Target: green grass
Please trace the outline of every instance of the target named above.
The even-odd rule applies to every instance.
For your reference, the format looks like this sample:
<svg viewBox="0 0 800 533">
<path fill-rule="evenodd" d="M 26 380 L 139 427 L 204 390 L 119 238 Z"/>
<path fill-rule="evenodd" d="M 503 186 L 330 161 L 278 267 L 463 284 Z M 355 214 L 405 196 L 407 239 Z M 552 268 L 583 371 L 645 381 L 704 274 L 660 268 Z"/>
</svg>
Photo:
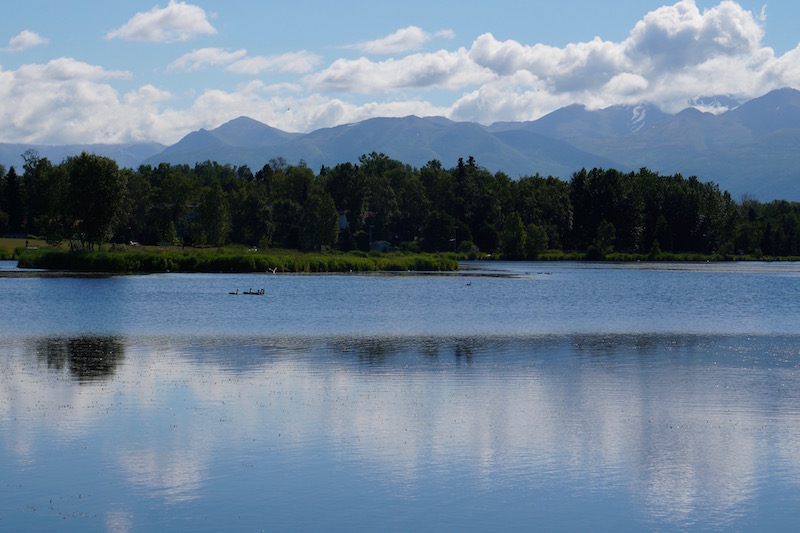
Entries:
<svg viewBox="0 0 800 533">
<path fill-rule="evenodd" d="M 458 260 L 468 258 L 462 254 L 446 253 L 436 254 L 416 253 L 338 252 L 306 253 L 292 250 L 276 249 L 253 251 L 244 246 L 232 245 L 221 248 L 190 248 L 145 246 L 137 247 L 105 245 L 97 252 L 69 252 L 64 246 L 51 248 L 42 240 L 32 238 L 27 240 L 14 238 L 0 238 L 0 260 L 18 260 L 21 268 L 101 272 L 262 272 L 269 271 L 299 273 L 393 271 L 453 271 L 458 269 Z M 612 252 L 605 256 L 605 261 L 614 262 L 658 261 L 665 262 L 749 261 L 800 261 L 800 257 L 723 256 L 719 254 L 675 253 L 662 252 L 654 257 L 644 254 Z M 575 251 L 549 250 L 540 254 L 537 261 L 586 261 L 586 253 Z"/>
<path fill-rule="evenodd" d="M 604 256 L 604 261 L 609 262 L 710 262 L 737 261 L 800 261 L 800 257 L 794 256 L 765 256 L 709 254 L 690 252 L 675 253 L 669 252 L 661 252 L 654 256 L 644 253 L 622 252 L 610 252 Z M 578 251 L 549 250 L 540 254 L 536 260 L 541 261 L 587 261 L 587 253 Z"/>
<path fill-rule="evenodd" d="M 792 256 L 769 257 L 765 256 L 758 257 L 751 255 L 726 255 L 717 253 L 713 254 L 707 254 L 690 252 L 678 253 L 662 252 L 653 257 L 647 254 L 643 254 L 612 252 L 605 256 L 605 261 L 620 262 L 648 261 L 665 262 L 720 262 L 743 261 L 758 261 L 762 262 L 775 261 L 799 261 L 800 257 Z"/>
<path fill-rule="evenodd" d="M 440 254 L 397 254 L 359 255 L 334 252 L 324 253 L 305 253 L 283 250 L 252 252 L 242 247 L 229 247 L 218 249 L 182 249 L 128 248 L 124 249 L 105 249 L 93 252 L 71 252 L 59 249 L 47 248 L 23 250 L 19 257 L 19 266 L 23 268 L 100 272 L 234 272 L 241 273 L 269 271 L 299 273 L 393 271 L 450 271 L 459 269 L 456 260 Z"/>
<path fill-rule="evenodd" d="M 0 237 L 0 260 L 9 260 L 18 259 L 20 255 L 24 252 L 27 246 L 34 248 L 46 247 L 47 245 L 44 240 L 33 238 L 26 239 L 22 238 L 6 238 Z"/>
</svg>

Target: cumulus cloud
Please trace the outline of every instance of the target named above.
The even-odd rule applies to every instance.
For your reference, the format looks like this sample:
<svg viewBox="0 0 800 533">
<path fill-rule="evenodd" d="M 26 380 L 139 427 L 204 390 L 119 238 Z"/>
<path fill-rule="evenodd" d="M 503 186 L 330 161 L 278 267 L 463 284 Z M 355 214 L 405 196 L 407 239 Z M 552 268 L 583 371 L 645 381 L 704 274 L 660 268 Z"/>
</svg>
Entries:
<svg viewBox="0 0 800 533">
<path fill-rule="evenodd" d="M 212 128 L 228 121 L 231 117 L 244 115 L 286 131 L 308 131 L 363 120 L 377 116 L 443 115 L 448 109 L 435 106 L 427 102 L 415 100 L 409 101 L 367 102 L 359 104 L 317 94 L 306 95 L 292 90 L 297 88 L 275 87 L 256 80 L 237 87 L 234 91 L 208 90 L 199 95 L 186 115 L 195 118 L 197 124 L 193 129 L 201 127 Z M 191 130 L 184 130 L 182 135 Z"/>
<path fill-rule="evenodd" d="M 438 38 L 446 39 L 450 40 L 455 38 L 455 32 L 451 29 L 443 29 L 445 30 L 440 30 L 434 33 L 434 36 Z"/>
<path fill-rule="evenodd" d="M 368 54 L 390 54 L 407 52 L 421 49 L 424 44 L 431 40 L 432 35 L 426 32 L 420 28 L 412 25 L 398 30 L 392 34 L 383 38 L 356 44 L 349 47 Z M 441 30 L 432 36 L 451 39 L 455 36 L 452 30 Z"/>
<path fill-rule="evenodd" d="M 216 33 L 216 29 L 210 24 L 206 12 L 201 8 L 181 1 L 171 0 L 165 9 L 156 6 L 147 12 L 139 12 L 124 25 L 107 33 L 106 38 L 165 43 L 186 41 L 199 35 L 212 35 Z"/>
<path fill-rule="evenodd" d="M 172 95 L 167 91 L 158 88 L 149 84 L 142 87 L 137 90 L 126 93 L 124 97 L 124 102 L 131 105 L 145 107 L 154 103 L 161 102 L 171 99 Z"/>
<path fill-rule="evenodd" d="M 610 79 L 603 87 L 603 91 L 610 94 L 615 94 L 620 97 L 624 97 L 633 94 L 637 94 L 646 90 L 649 86 L 648 80 L 641 75 L 623 72 Z"/>
<path fill-rule="evenodd" d="M 301 111 L 292 122 L 300 125 L 297 131 L 309 131 L 321 128 L 330 127 L 346 123 L 352 123 L 376 117 L 402 117 L 411 115 L 422 116 L 442 116 L 448 113 L 447 107 L 438 106 L 422 100 L 396 100 L 380 102 L 373 101 L 360 104 L 356 104 L 333 98 L 328 98 L 317 95 L 310 98 L 301 100 L 298 105 Z M 275 124 L 281 123 L 280 117 L 276 117 Z"/>
<path fill-rule="evenodd" d="M 248 56 L 245 49 L 230 52 L 219 48 L 203 48 L 188 53 L 175 60 L 167 67 L 167 71 L 196 71 L 209 67 L 219 67 L 236 74 L 255 75 L 267 71 L 277 72 L 304 73 L 308 72 L 316 66 L 320 59 L 318 55 L 305 51 L 293 52 L 284 54 L 267 56 Z"/>
<path fill-rule="evenodd" d="M 33 47 L 48 44 L 49 40 L 32 31 L 25 29 L 17 35 L 10 39 L 8 46 L 5 50 L 12 52 L 18 52 Z"/>
<path fill-rule="evenodd" d="M 2 142 L 45 142 L 57 144 L 77 142 L 120 142 L 129 139 L 129 131 L 125 128 L 126 115 L 135 116 L 133 107 L 127 110 L 121 105 L 118 91 L 111 86 L 111 81 L 132 78 L 128 71 L 109 70 L 70 58 L 59 58 L 44 64 L 29 64 L 20 66 L 17 70 L 8 71 L 0 69 L 0 98 L 6 105 L 0 107 L 0 122 L 4 124 Z"/>
<path fill-rule="evenodd" d="M 656 68 L 681 68 L 702 62 L 706 59 L 722 55 L 748 54 L 757 50 L 763 37 L 761 20 L 732 1 L 724 1 L 719 5 L 701 13 L 693 1 L 684 0 L 672 6 L 665 6 L 647 14 L 632 30 L 630 39 L 623 43 L 627 55 Z"/>
<path fill-rule="evenodd" d="M 246 55 L 246 50 L 242 49 L 231 52 L 218 48 L 209 47 L 195 50 L 182 56 L 168 65 L 167 71 L 197 71 L 210 66 L 223 67 L 232 63 L 240 59 Z"/>
<path fill-rule="evenodd" d="M 766 74 L 767 78 L 776 86 L 791 86 L 796 88 L 800 88 L 800 43 L 795 49 L 788 52 L 779 58 L 769 64 Z"/>
<path fill-rule="evenodd" d="M 568 44 L 564 49 L 540 44 L 532 46 L 523 45 L 515 41 L 498 41 L 490 34 L 484 34 L 476 39 L 470 51 L 470 57 L 478 64 L 507 77 L 522 71 L 530 74 L 537 79 L 546 81 L 549 87 L 555 91 L 568 91 L 583 87 L 598 87 L 628 66 L 628 62 L 622 53 L 620 45 L 597 38 L 589 42 Z"/>
<path fill-rule="evenodd" d="M 574 103 L 569 97 L 534 89 L 527 90 L 523 88 L 510 86 L 501 82 L 486 84 L 475 90 L 464 94 L 450 107 L 446 116 L 454 120 L 465 121 L 474 121 L 486 124 L 503 120 L 532 120 L 558 108 Z"/>
<path fill-rule="evenodd" d="M 279 55 L 244 57 L 230 64 L 226 69 L 227 70 L 234 73 L 255 75 L 265 71 L 288 72 L 295 73 L 305 73 L 310 71 L 319 63 L 320 59 L 316 54 L 304 51 L 298 51 Z"/>
<path fill-rule="evenodd" d="M 15 78 L 23 83 L 33 82 L 38 83 L 56 83 L 66 81 L 81 81 L 108 79 L 127 79 L 131 77 L 131 72 L 116 70 L 107 70 L 102 67 L 90 64 L 70 58 L 59 58 L 44 64 L 31 64 L 22 66 L 16 71 Z"/>
<path fill-rule="evenodd" d="M 586 42 L 572 43 L 560 48 L 541 44 L 527 45 L 512 40 L 499 42 L 490 34 L 478 36 L 468 53 L 477 64 L 494 72 L 510 86 L 515 85 L 510 80 L 524 71 L 532 83 L 517 93 L 524 94 L 531 89 L 539 89 L 544 94 L 566 96 L 569 101 L 598 106 L 649 101 L 669 111 L 677 111 L 687 106 L 692 97 L 709 94 L 729 94 L 752 97 L 777 87 L 798 82 L 787 75 L 780 83 L 775 83 L 775 58 L 771 49 L 762 46 L 764 12 L 755 15 L 734 2 L 726 0 L 715 7 L 701 11 L 693 1 L 684 0 L 648 13 L 635 25 L 627 39 L 621 42 L 605 41 L 599 38 Z"/>
<path fill-rule="evenodd" d="M 166 70 L 178 73 L 213 68 L 241 76 L 239 86 L 211 86 L 197 94 L 176 96 L 146 80 L 121 95 L 115 88 L 115 81 L 132 77 L 128 71 L 112 70 L 67 58 L 0 72 L 0 124 L 0 142 L 115 142 L 153 139 L 167 144 L 200 127 L 211 128 L 242 114 L 288 131 L 307 131 L 377 116 L 432 115 L 488 123 L 503 120 L 532 120 L 566 105 L 579 103 L 595 109 L 617 104 L 651 103 L 669 112 L 677 112 L 704 96 L 725 95 L 741 99 L 754 97 L 784 86 L 800 87 L 800 47 L 777 57 L 772 49 L 763 45 L 765 12 L 754 13 L 729 0 L 703 11 L 690 1 L 680 1 L 645 14 L 624 40 L 611 41 L 600 38 L 558 46 L 498 39 L 490 33 L 476 36 L 469 47 L 410 53 L 404 51 L 423 44 L 432 36 L 412 26 L 372 43 L 363 51 L 399 50 L 387 58 L 335 59 L 319 68 L 321 57 L 306 51 L 275 55 L 249 55 L 245 49 L 199 48 L 170 63 Z M 154 17 L 163 11 L 193 7 L 173 0 L 168 7 L 137 15 Z M 166 40 L 168 24 L 161 22 L 151 40 Z M 445 38 L 453 34 L 447 31 L 432 35 Z"/>
<path fill-rule="evenodd" d="M 397 60 L 393 59 L 377 62 L 362 57 L 356 60 L 339 59 L 320 73 L 311 76 L 307 79 L 315 89 L 369 94 L 407 88 L 427 89 L 435 87 L 442 88 L 457 89 L 489 81 L 496 75 L 489 70 L 475 63 L 464 48 L 454 52 L 442 51 L 426 54 L 413 54 Z"/>
</svg>

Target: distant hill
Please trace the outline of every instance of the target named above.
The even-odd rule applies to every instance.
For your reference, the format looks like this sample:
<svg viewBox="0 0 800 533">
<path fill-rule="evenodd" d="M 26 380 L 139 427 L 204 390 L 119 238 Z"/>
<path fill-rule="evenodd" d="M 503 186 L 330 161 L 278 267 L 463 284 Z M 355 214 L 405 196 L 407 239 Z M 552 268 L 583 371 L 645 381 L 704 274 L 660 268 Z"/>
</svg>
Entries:
<svg viewBox="0 0 800 533">
<path fill-rule="evenodd" d="M 143 143 L 111 144 L 61 145 L 37 145 L 0 143 L 0 163 L 8 168 L 14 166 L 20 173 L 24 162 L 22 155 L 25 151 L 32 149 L 37 151 L 41 157 L 45 157 L 54 163 L 59 163 L 68 157 L 78 155 L 84 151 L 114 159 L 120 167 L 136 168 L 146 159 L 161 152 L 166 148 L 163 144 L 151 142 Z"/>
<path fill-rule="evenodd" d="M 493 172 L 502 171 L 514 178 L 538 173 L 567 179 L 580 168 L 602 167 L 630 171 L 645 167 L 663 174 L 681 173 L 717 183 L 737 198 L 747 193 L 763 201 L 782 199 L 800 201 L 800 91 L 786 88 L 740 104 L 725 96 L 704 97 L 695 102 L 705 108 L 725 108 L 729 111 L 716 115 L 689 108 L 672 116 L 651 105 L 615 106 L 595 111 L 579 105 L 564 107 L 533 122 L 500 122 L 488 126 L 436 117 L 375 118 L 356 123 L 318 130 L 305 134 L 285 132 L 242 116 L 211 130 L 200 130 L 190 133 L 173 146 L 165 147 L 152 143 L 142 145 L 39 148 L 40 153 L 56 161 L 84 149 L 115 158 L 123 166 L 137 167 L 141 163 L 156 165 L 161 162 L 193 164 L 209 160 L 238 166 L 248 165 L 254 172 L 274 158 L 282 157 L 291 165 L 303 160 L 313 169 L 356 161 L 361 154 L 379 152 L 418 168 L 437 158 L 447 169 L 456 165 L 459 158 L 473 156 L 478 164 Z M 8 166 L 8 153 L 17 158 L 27 147 L 20 145 L 0 145 L 0 161 Z"/>
<path fill-rule="evenodd" d="M 275 146 L 296 138 L 301 135 L 287 133 L 247 117 L 240 117 L 211 130 L 202 129 L 188 134 L 177 143 L 145 159 L 145 164 L 156 164 L 161 162 L 194 164 L 208 160 L 239 165 L 248 164 L 252 167 L 261 168 L 268 160 L 262 160 L 259 148 Z M 250 164 L 245 161 L 258 161 L 258 164 Z"/>
<path fill-rule="evenodd" d="M 800 200 L 800 92 L 793 89 L 782 89 L 749 101 L 723 114 L 715 115 L 688 109 L 634 133 L 600 139 L 577 138 L 572 141 L 576 147 L 589 152 L 601 154 L 630 168 L 648 167 L 663 173 L 680 173 L 697 176 L 704 181 L 714 181 L 737 197 L 743 194 L 750 194 L 762 200 L 781 199 Z"/>
<path fill-rule="evenodd" d="M 161 162 L 193 164 L 208 160 L 248 166 L 255 171 L 273 158 L 282 157 L 290 163 L 305 161 L 313 169 L 345 162 L 356 162 L 361 155 L 372 152 L 380 152 L 418 168 L 437 158 L 445 167 L 456 166 L 459 157 L 474 156 L 481 165 L 493 171 L 502 171 L 513 177 L 539 172 L 545 175 L 569 175 L 582 166 L 611 166 L 614 162 L 579 150 L 566 143 L 523 131 L 494 132 L 476 123 L 456 122 L 440 117 L 421 118 L 410 116 L 402 118 L 376 118 L 357 123 L 322 129 L 303 135 L 284 133 L 259 123 L 261 128 L 269 128 L 270 136 L 263 129 L 259 131 L 250 119 L 246 122 L 241 118 L 209 131 L 201 130 L 189 134 L 176 144 L 144 162 L 153 165 Z M 237 132 L 240 126 L 258 133 L 244 136 Z"/>
<path fill-rule="evenodd" d="M 520 129 L 533 132 L 550 138 L 579 143 L 583 140 L 611 139 L 637 133 L 672 117 L 651 105 L 627 106 L 614 106 L 600 110 L 589 111 L 584 105 L 571 105 L 555 111 L 535 121 L 519 123 L 496 123 L 489 127 L 489 131 L 515 130 Z"/>
</svg>

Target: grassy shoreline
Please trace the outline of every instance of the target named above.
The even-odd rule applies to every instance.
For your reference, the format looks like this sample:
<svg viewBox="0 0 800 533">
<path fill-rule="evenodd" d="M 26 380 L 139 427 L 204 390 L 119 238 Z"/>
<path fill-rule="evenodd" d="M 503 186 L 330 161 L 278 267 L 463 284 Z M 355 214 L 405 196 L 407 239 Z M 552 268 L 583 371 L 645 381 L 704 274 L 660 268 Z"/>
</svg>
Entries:
<svg viewBox="0 0 800 533">
<path fill-rule="evenodd" d="M 663 252 L 653 255 L 640 253 L 612 252 L 604 255 L 601 261 L 617 263 L 644 262 L 663 262 L 667 263 L 696 262 L 800 262 L 800 256 L 765 256 L 743 255 L 708 254 L 689 252 L 681 253 Z M 597 261 L 597 259 L 588 259 L 586 253 L 573 251 L 556 251 L 552 250 L 539 255 L 537 261 Z"/>
<path fill-rule="evenodd" d="M 458 261 L 470 258 L 450 253 L 431 254 L 421 253 L 403 253 L 327 252 L 307 253 L 290 250 L 278 250 L 254 251 L 242 246 L 227 246 L 223 248 L 205 248 L 104 246 L 101 250 L 93 252 L 71 252 L 63 248 L 48 247 L 44 241 L 33 239 L 0 238 L 0 259 L 18 261 L 19 267 L 42 269 L 53 271 L 127 273 L 144 272 L 204 272 L 210 273 L 231 272 L 242 273 L 271 271 L 285 273 L 372 272 L 384 271 L 405 272 L 458 271 Z M 730 256 L 689 253 L 660 253 L 655 255 L 614 252 L 605 255 L 606 262 L 653 262 L 800 261 L 800 257 L 776 257 Z M 587 261 L 586 254 L 582 252 L 551 250 L 539 255 L 537 261 Z M 471 259 L 495 260 L 503 258 L 491 257 L 480 257 Z"/>
<path fill-rule="evenodd" d="M 411 254 L 305 253 L 282 250 L 259 252 L 233 248 L 213 249 L 145 249 L 103 250 L 92 252 L 73 252 L 52 248 L 20 249 L 17 264 L 22 268 L 92 272 L 173 272 L 244 273 L 273 271 L 280 273 L 364 272 L 377 271 L 458 271 L 458 261 L 444 254 Z"/>
</svg>

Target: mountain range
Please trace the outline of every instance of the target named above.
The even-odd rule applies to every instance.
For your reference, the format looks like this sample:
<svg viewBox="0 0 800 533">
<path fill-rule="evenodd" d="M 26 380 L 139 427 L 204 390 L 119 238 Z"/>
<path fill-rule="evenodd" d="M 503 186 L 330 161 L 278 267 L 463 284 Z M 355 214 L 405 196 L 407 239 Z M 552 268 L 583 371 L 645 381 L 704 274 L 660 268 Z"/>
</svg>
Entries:
<svg viewBox="0 0 800 533">
<path fill-rule="evenodd" d="M 21 166 L 20 154 L 32 147 L 55 162 L 84 150 L 113 158 L 122 166 L 137 168 L 141 164 L 191 164 L 208 160 L 239 166 L 247 165 L 255 172 L 272 158 L 282 157 L 292 165 L 304 160 L 313 169 L 345 162 L 357 162 L 359 156 L 374 151 L 419 168 L 435 158 L 447 169 L 456 165 L 459 158 L 473 156 L 479 165 L 492 172 L 502 171 L 514 178 L 538 173 L 568 179 L 578 169 L 598 167 L 630 171 L 645 167 L 663 174 L 695 175 L 702 181 L 714 181 L 738 199 L 744 194 L 766 202 L 777 198 L 800 202 L 800 91 L 786 87 L 740 104 L 725 97 L 711 97 L 704 102 L 724 103 L 730 110 L 720 114 L 705 113 L 691 107 L 671 116 L 652 105 L 614 106 L 595 111 L 578 104 L 562 108 L 532 122 L 499 122 L 489 126 L 437 117 L 372 118 L 361 122 L 316 130 L 305 134 L 285 132 L 243 116 L 210 130 L 193 131 L 171 147 L 153 143 L 106 145 L 40 146 L 0 144 L 0 164 Z"/>
</svg>

